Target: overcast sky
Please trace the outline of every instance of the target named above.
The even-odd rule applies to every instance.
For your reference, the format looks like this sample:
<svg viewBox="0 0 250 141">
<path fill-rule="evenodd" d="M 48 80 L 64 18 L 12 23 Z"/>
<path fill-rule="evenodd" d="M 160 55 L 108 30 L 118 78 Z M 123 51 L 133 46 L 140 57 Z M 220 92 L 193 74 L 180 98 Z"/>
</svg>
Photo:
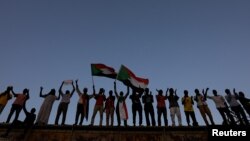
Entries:
<svg viewBox="0 0 250 141">
<path fill-rule="evenodd" d="M 27 103 L 28 109 L 35 107 L 38 112 L 43 101 L 39 96 L 40 85 L 44 87 L 44 92 L 48 92 L 52 88 L 58 89 L 63 80 L 72 79 L 78 79 L 81 90 L 85 87 L 89 88 L 89 93 L 92 93 L 92 81 L 90 63 L 102 63 L 112 67 L 118 71 L 122 64 L 132 70 L 137 76 L 149 79 L 149 87 L 155 96 L 157 89 L 166 89 L 172 87 L 177 89 L 177 93 L 181 98 L 185 89 L 189 91 L 190 95 L 194 95 L 194 89 L 210 88 L 209 95 L 212 95 L 211 90 L 216 89 L 220 95 L 225 95 L 224 90 L 227 88 L 245 92 L 246 97 L 250 97 L 250 68 L 249 64 L 250 56 L 250 0 L 213 0 L 207 1 L 191 0 L 96 0 L 9 0 L 0 2 L 0 64 L 1 68 L 0 75 L 0 90 L 4 91 L 8 85 L 13 85 L 15 93 L 21 92 L 25 88 L 29 88 L 31 97 Z M 74 124 L 78 96 L 76 92 L 71 100 L 67 115 L 66 124 Z M 106 93 L 113 88 L 113 79 L 101 77 L 93 77 L 95 85 L 97 90 L 102 87 L 106 89 Z M 216 123 L 220 124 L 222 120 L 213 103 L 210 99 L 208 102 Z M 0 122 L 6 121 L 13 99 L 7 105 L 0 117 Z M 53 125 L 59 101 L 55 101 L 49 122 Z M 131 100 L 126 100 L 129 111 L 129 120 L 128 124 L 132 125 Z M 205 125 L 196 106 L 194 106 L 199 124 Z M 90 102 L 90 116 L 91 118 L 95 101 L 93 98 Z M 181 108 L 183 125 L 187 124 L 180 100 L 179 102 Z M 119 91 L 127 88 L 119 81 L 117 85 Z M 99 113 L 95 119 L 95 124 L 99 123 Z M 171 123 L 170 116 L 168 108 L 169 125 Z M 19 118 L 24 119 L 23 111 Z M 64 91 L 72 87 L 63 87 Z M 90 120 L 83 123 L 89 125 Z M 142 122 L 145 126 L 145 117 Z"/>
</svg>

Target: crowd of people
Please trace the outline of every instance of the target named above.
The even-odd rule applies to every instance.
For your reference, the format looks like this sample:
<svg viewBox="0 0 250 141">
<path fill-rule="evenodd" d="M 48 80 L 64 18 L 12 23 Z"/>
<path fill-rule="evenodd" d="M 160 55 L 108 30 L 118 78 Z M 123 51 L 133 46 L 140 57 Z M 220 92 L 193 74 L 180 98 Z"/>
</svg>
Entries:
<svg viewBox="0 0 250 141">
<path fill-rule="evenodd" d="M 105 95 L 105 89 L 101 87 L 98 93 L 96 93 L 95 86 L 93 86 L 93 93 L 89 94 L 86 87 L 81 91 L 78 84 L 78 80 L 70 82 L 73 90 L 62 91 L 65 81 L 63 81 L 58 91 L 60 93 L 56 97 L 56 89 L 51 89 L 49 93 L 45 94 L 43 92 L 43 87 L 40 88 L 40 97 L 44 99 L 37 116 L 35 115 L 36 109 L 32 108 L 30 112 L 27 111 L 26 106 L 26 101 L 30 99 L 29 91 L 26 87 L 21 94 L 15 93 L 12 86 L 8 86 L 6 90 L 0 94 L 0 115 L 10 99 L 15 98 L 6 121 L 8 124 L 15 112 L 15 116 L 8 129 L 3 136 L 7 136 L 13 127 L 21 124 L 27 126 L 24 135 L 34 123 L 38 125 L 48 125 L 50 115 L 54 102 L 61 99 L 57 111 L 54 123 L 55 125 L 59 125 L 59 120 L 62 114 L 61 126 L 65 124 L 66 117 L 71 98 L 76 91 L 79 97 L 76 109 L 75 121 L 74 125 L 83 125 L 84 119 L 88 120 L 89 108 L 90 99 L 95 99 L 95 104 L 93 108 L 93 113 L 91 119 L 90 126 L 94 125 L 96 114 L 99 112 L 100 117 L 99 126 L 103 126 L 103 115 L 106 114 L 106 126 L 114 126 L 114 119 L 115 113 L 117 118 L 117 126 L 122 126 L 120 121 L 124 121 L 123 126 L 128 126 L 127 122 L 128 118 L 128 113 L 126 101 L 128 96 L 132 103 L 132 114 L 133 126 L 137 125 L 142 126 L 143 118 L 143 110 L 146 118 L 146 126 L 168 126 L 167 110 L 166 103 L 168 101 L 172 126 L 182 126 L 182 120 L 179 101 L 183 106 L 187 124 L 189 126 L 200 126 L 195 115 L 194 107 L 195 102 L 204 121 L 207 126 L 211 125 L 215 125 L 211 111 L 206 101 L 210 98 L 214 103 L 223 120 L 223 125 L 249 125 L 248 117 L 250 116 L 250 99 L 246 98 L 243 92 L 236 92 L 235 88 L 232 93 L 229 89 L 225 89 L 225 96 L 219 95 L 216 90 L 212 90 L 212 95 L 208 95 L 208 88 L 201 92 L 197 89 L 194 90 L 195 94 L 194 96 L 190 96 L 188 91 L 184 90 L 181 99 L 177 94 L 177 90 L 172 88 L 167 89 L 165 93 L 162 89 L 156 90 L 156 95 L 154 96 L 151 91 L 147 88 L 139 92 L 127 86 L 127 90 L 126 95 L 123 91 L 117 92 L 116 82 L 114 82 L 114 89 L 109 91 L 108 96 Z M 21 110 L 24 110 L 26 117 L 23 122 L 18 120 Z M 153 104 L 156 100 L 156 114 L 155 113 Z M 139 116 L 139 123 L 136 123 L 137 112 Z M 164 125 L 161 122 L 163 117 Z M 175 122 L 176 116 L 178 124 Z M 155 116 L 157 114 L 157 123 Z M 190 116 L 192 120 L 192 124 L 190 120 Z M 130 90 L 132 91 L 130 95 Z"/>
</svg>

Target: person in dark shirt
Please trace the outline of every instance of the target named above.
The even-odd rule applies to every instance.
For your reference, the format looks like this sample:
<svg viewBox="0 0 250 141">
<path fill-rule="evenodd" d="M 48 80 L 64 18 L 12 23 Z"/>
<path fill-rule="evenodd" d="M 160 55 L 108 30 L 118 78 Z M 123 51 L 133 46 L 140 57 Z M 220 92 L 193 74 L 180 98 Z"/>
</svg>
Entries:
<svg viewBox="0 0 250 141">
<path fill-rule="evenodd" d="M 1 137 L 8 137 L 9 134 L 14 128 L 19 127 L 19 126 L 24 128 L 24 131 L 22 135 L 20 136 L 23 138 L 24 138 L 27 132 L 33 127 L 35 119 L 36 119 L 36 113 L 35 115 L 36 109 L 34 108 L 32 108 L 30 112 L 27 111 L 26 106 L 26 102 L 25 100 L 23 109 L 26 116 L 26 117 L 24 121 L 19 121 L 21 120 L 16 119 L 12 122 L 4 134 L 1 135 Z"/>
<path fill-rule="evenodd" d="M 152 125 L 153 126 L 155 126 L 156 122 L 155 121 L 154 113 L 153 102 L 154 102 L 152 92 L 149 93 L 149 89 L 147 88 L 145 89 L 145 93 L 142 97 L 142 101 L 144 104 L 144 113 L 145 111 L 146 122 L 147 126 L 151 126 L 150 125 L 149 115 L 151 117 Z"/>
<path fill-rule="evenodd" d="M 169 91 L 169 96 L 167 96 L 167 98 L 169 101 L 170 116 L 172 121 L 172 125 L 173 127 L 176 126 L 175 121 L 175 116 L 177 116 L 178 120 L 179 126 L 182 126 L 181 113 L 179 108 L 178 99 L 179 101 L 179 96 L 177 96 L 176 91 L 175 89 L 175 92 L 173 88 L 170 88 Z"/>
<path fill-rule="evenodd" d="M 238 99 L 245 110 L 248 114 L 250 117 L 250 99 L 245 97 L 245 94 L 241 91 L 238 93 L 237 94 L 235 90 L 234 93 L 235 91 L 235 95 L 237 95 Z"/>
<path fill-rule="evenodd" d="M 132 93 L 132 95 L 130 95 L 130 98 L 132 102 L 132 106 L 133 122 L 134 127 L 136 124 L 136 113 L 138 110 L 139 116 L 139 126 L 142 126 L 142 107 L 140 99 L 142 96 L 143 92 L 139 93 L 137 91 L 133 90 Z"/>
</svg>

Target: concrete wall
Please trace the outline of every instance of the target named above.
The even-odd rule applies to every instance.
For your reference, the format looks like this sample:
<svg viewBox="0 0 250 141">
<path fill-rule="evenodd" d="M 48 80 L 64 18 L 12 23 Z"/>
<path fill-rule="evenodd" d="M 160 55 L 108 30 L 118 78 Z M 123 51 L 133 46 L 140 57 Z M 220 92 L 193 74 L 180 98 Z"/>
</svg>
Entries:
<svg viewBox="0 0 250 141">
<path fill-rule="evenodd" d="M 8 138 L 0 138 L 0 141 L 19 141 L 23 140 L 28 141 L 208 141 L 208 130 L 204 127 L 162 127 L 98 127 L 80 126 L 76 127 L 70 126 L 50 126 L 35 126 L 33 130 L 32 130 L 26 135 L 25 139 L 20 139 L 20 135 L 24 129 L 15 129 L 9 134 Z M 0 126 L 0 132 L 2 133 L 7 129 L 7 125 L 3 126 Z"/>
</svg>

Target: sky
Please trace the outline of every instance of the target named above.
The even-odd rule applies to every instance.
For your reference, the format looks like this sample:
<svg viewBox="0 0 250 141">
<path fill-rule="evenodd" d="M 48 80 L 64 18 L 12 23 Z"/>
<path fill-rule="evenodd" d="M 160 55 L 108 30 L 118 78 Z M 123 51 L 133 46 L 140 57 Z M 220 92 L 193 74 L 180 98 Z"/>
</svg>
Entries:
<svg viewBox="0 0 250 141">
<path fill-rule="evenodd" d="M 226 88 L 244 92 L 246 97 L 250 98 L 250 67 L 249 63 L 250 57 L 250 0 L 212 0 L 208 1 L 192 0 L 86 0 L 10 0 L 1 0 L 0 5 L 0 64 L 1 68 L 0 75 L 0 91 L 3 92 L 7 86 L 12 85 L 16 93 L 20 93 L 25 88 L 30 89 L 30 98 L 27 102 L 27 109 L 36 108 L 38 112 L 43 101 L 39 96 L 40 86 L 44 86 L 44 93 L 48 92 L 53 88 L 58 89 L 63 80 L 78 79 L 80 89 L 87 87 L 92 94 L 93 81 L 97 91 L 101 88 L 105 88 L 107 96 L 109 90 L 113 90 L 113 79 L 103 77 L 91 76 L 90 63 L 102 63 L 112 67 L 118 72 L 122 64 L 128 67 L 139 77 L 149 78 L 149 88 L 155 96 L 157 88 L 165 90 L 171 87 L 177 90 L 177 95 L 182 98 L 184 90 L 188 90 L 190 95 L 194 95 L 194 89 L 201 89 L 210 88 L 207 94 L 212 95 L 211 90 L 215 89 L 223 96 Z M 76 105 L 79 97 L 75 92 L 69 105 L 66 121 L 66 124 L 72 125 L 75 120 Z M 207 100 L 216 124 L 220 124 L 222 120 L 212 100 Z M 14 99 L 11 99 L 0 116 L 0 122 L 5 122 Z M 60 101 L 55 101 L 48 124 L 54 124 L 57 108 Z M 195 104 L 195 113 L 200 126 L 205 124 Z M 132 125 L 131 101 L 127 98 L 129 117 L 128 124 Z M 117 82 L 117 91 L 126 91 L 126 87 L 121 82 Z M 187 124 L 180 100 L 179 102 L 183 125 Z M 95 102 L 93 98 L 90 102 L 90 109 L 89 118 L 91 116 Z M 99 124 L 99 114 L 96 115 L 95 124 Z M 171 125 L 170 112 L 167 108 L 169 124 Z M 62 90 L 73 89 L 69 86 L 64 86 Z M 18 119 L 25 119 L 23 111 Z M 90 124 L 90 119 L 84 122 L 84 126 Z M 142 124 L 146 124 L 144 114 Z M 157 113 L 155 107 L 155 116 L 157 120 Z M 156 107 L 156 99 L 153 106 Z M 115 125 L 117 123 L 115 114 Z"/>
</svg>

